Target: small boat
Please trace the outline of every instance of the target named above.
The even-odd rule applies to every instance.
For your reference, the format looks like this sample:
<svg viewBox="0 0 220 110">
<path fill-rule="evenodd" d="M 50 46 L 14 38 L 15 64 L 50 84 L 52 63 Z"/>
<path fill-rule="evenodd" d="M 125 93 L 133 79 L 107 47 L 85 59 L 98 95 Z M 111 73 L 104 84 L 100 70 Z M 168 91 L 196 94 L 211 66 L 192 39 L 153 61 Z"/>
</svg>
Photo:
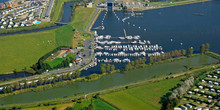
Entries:
<svg viewBox="0 0 220 110">
<path fill-rule="evenodd" d="M 119 37 L 119 39 L 124 40 L 126 38 L 124 37 Z"/>
<path fill-rule="evenodd" d="M 127 39 L 132 39 L 132 36 L 126 36 Z"/>
<path fill-rule="evenodd" d="M 134 41 L 130 43 L 135 44 L 138 43 L 136 42 L 138 41 Z"/>
<path fill-rule="evenodd" d="M 136 40 L 141 38 L 139 37 L 141 36 L 137 35 L 133 37 L 135 38 L 133 39 L 137 39 Z"/>
</svg>

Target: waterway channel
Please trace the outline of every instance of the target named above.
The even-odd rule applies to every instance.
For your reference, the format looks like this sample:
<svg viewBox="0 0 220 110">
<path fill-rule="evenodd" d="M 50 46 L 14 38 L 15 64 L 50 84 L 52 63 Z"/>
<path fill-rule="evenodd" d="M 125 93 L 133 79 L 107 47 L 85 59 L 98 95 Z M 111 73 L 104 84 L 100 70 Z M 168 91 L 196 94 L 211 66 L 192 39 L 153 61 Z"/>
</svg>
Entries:
<svg viewBox="0 0 220 110">
<path fill-rule="evenodd" d="M 214 63 L 219 61 L 211 57 L 204 55 L 201 56 L 196 56 L 191 58 L 179 60 L 177 61 L 164 64 L 160 64 L 135 70 L 129 71 L 122 73 L 115 73 L 110 75 L 104 76 L 101 78 L 97 80 L 89 82 L 73 82 L 72 84 L 68 84 L 62 87 L 52 88 L 52 89 L 36 92 L 30 92 L 19 94 L 17 95 L 0 98 L 0 105 L 11 104 L 30 103 L 40 101 L 58 98 L 62 98 L 68 96 L 72 96 L 76 94 L 88 93 L 105 89 L 134 82 L 154 77 L 161 75 L 166 75 L 172 73 L 182 72 L 186 70 L 185 66 L 189 66 L 204 65 Z"/>
</svg>

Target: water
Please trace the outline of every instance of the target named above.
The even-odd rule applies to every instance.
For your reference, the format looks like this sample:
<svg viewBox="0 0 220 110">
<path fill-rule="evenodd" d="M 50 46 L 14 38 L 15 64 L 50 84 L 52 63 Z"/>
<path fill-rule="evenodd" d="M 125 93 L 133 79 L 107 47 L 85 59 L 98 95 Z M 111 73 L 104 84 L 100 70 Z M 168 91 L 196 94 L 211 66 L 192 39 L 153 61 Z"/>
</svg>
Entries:
<svg viewBox="0 0 220 110">
<path fill-rule="evenodd" d="M 59 22 L 62 22 L 67 23 L 71 21 L 72 11 L 73 6 L 72 8 L 73 2 L 67 2 L 69 3 L 65 3 L 63 6 L 63 10 L 65 10 L 63 13 L 62 20 Z"/>
<path fill-rule="evenodd" d="M 63 12 L 64 10 L 62 18 L 60 22 L 65 22 L 66 23 L 70 22 L 71 19 L 70 19 L 72 15 L 72 9 L 71 5 L 72 5 L 76 2 L 67 2 L 69 3 L 65 3 L 63 6 Z M 50 30 L 60 27 L 58 24 L 57 26 L 55 26 L 44 28 L 34 30 L 24 31 L 17 32 L 13 33 L 10 33 L 0 34 L 0 36 L 10 35 L 21 34 L 27 33 L 38 32 L 43 31 Z"/>
<path fill-rule="evenodd" d="M 198 56 L 186 59 L 179 60 L 174 62 L 164 64 L 160 64 L 135 70 L 129 71 L 122 73 L 115 73 L 110 75 L 104 76 L 101 78 L 97 80 L 89 82 L 75 82 L 71 84 L 68 84 L 62 87 L 53 88 L 51 89 L 38 92 L 29 92 L 7 97 L 0 98 L 0 103 L 1 105 L 10 104 L 31 103 L 33 102 L 47 100 L 57 98 L 62 98 L 68 96 L 72 96 L 76 94 L 83 93 L 87 93 L 101 90 L 109 88 L 116 86 L 122 85 L 138 81 L 143 80 L 147 78 L 150 78 L 161 75 L 166 75 L 170 73 L 173 73 L 185 71 L 187 69 L 183 66 L 201 65 L 213 63 L 219 61 L 211 57 L 203 55 L 204 56 Z"/>
<path fill-rule="evenodd" d="M 16 73 L 8 74 L 4 74 L 0 75 L 0 80 L 11 79 L 25 77 L 31 76 L 34 74 L 28 73 L 20 72 L 22 73 Z"/>
<path fill-rule="evenodd" d="M 104 22 L 105 30 L 97 30 L 99 35 L 105 35 L 109 34 L 115 37 L 124 36 L 123 29 L 126 29 L 128 35 L 139 35 L 145 40 L 150 40 L 152 44 L 157 44 L 162 46 L 164 51 L 167 52 L 176 49 L 186 49 L 190 47 L 194 48 L 195 52 L 199 52 L 199 48 L 201 44 L 205 43 L 209 43 L 211 51 L 215 52 L 220 53 L 219 43 L 220 41 L 220 14 L 215 10 L 220 10 L 220 1 L 214 0 L 214 1 L 198 3 L 186 5 L 172 7 L 152 10 L 143 11 L 144 15 L 142 16 L 132 17 L 123 23 L 121 19 L 126 17 L 131 15 L 128 15 L 124 12 L 115 12 L 120 19 L 120 21 L 118 21 L 113 13 L 109 12 L 106 16 Z M 101 26 L 101 22 L 105 13 L 106 12 L 102 12 L 95 23 L 93 27 Z M 201 13 L 205 15 L 203 16 L 194 15 L 194 13 Z M 148 31 L 144 31 L 145 28 Z M 141 29 L 138 28 L 140 25 Z M 173 40 L 171 43 L 171 38 Z M 127 23 L 130 22 L 130 25 Z M 135 26 L 131 25 L 135 24 Z M 183 43 L 183 45 L 180 44 Z"/>
</svg>

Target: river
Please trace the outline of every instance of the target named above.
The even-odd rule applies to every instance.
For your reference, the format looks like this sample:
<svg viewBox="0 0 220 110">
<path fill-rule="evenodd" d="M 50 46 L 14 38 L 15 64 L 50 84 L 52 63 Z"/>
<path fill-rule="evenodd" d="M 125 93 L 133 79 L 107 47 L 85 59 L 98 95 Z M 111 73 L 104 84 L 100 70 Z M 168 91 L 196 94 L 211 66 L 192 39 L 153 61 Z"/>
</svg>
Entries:
<svg viewBox="0 0 220 110">
<path fill-rule="evenodd" d="M 203 55 L 201 56 L 196 56 L 191 58 L 179 60 L 178 61 L 162 64 L 160 64 L 135 70 L 129 71 L 122 73 L 116 73 L 109 75 L 104 76 L 101 78 L 97 80 L 89 82 L 73 82 L 72 84 L 68 84 L 62 87 L 52 88 L 52 89 L 36 92 L 30 92 L 19 94 L 17 95 L 0 98 L 0 103 L 1 105 L 10 104 L 31 103 L 33 102 L 46 100 L 58 98 L 62 98 L 68 96 L 72 96 L 76 94 L 83 93 L 87 93 L 101 90 L 113 87 L 130 83 L 154 77 L 161 75 L 166 75 L 170 73 L 182 72 L 186 70 L 187 69 L 183 66 L 192 66 L 208 64 L 217 62 L 218 60 L 208 56 Z"/>
</svg>

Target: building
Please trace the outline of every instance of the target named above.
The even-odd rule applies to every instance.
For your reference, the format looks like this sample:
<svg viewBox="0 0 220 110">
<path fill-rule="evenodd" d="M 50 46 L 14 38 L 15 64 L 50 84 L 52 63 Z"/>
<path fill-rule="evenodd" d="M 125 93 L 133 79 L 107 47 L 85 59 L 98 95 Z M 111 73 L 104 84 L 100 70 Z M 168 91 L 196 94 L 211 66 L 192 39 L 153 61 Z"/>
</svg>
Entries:
<svg viewBox="0 0 220 110">
<path fill-rule="evenodd" d="M 48 5 L 45 17 L 48 18 L 50 16 L 54 2 L 54 0 L 50 0 L 49 5 Z"/>
<path fill-rule="evenodd" d="M 113 8 L 114 4 L 114 0 L 107 0 L 107 10 L 110 11 L 114 11 Z"/>
<path fill-rule="evenodd" d="M 87 4 L 87 8 L 92 8 L 93 7 L 93 3 L 91 2 Z"/>
<path fill-rule="evenodd" d="M 4 9 L 5 8 L 5 4 L 4 3 L 0 3 L 0 9 Z"/>
</svg>

